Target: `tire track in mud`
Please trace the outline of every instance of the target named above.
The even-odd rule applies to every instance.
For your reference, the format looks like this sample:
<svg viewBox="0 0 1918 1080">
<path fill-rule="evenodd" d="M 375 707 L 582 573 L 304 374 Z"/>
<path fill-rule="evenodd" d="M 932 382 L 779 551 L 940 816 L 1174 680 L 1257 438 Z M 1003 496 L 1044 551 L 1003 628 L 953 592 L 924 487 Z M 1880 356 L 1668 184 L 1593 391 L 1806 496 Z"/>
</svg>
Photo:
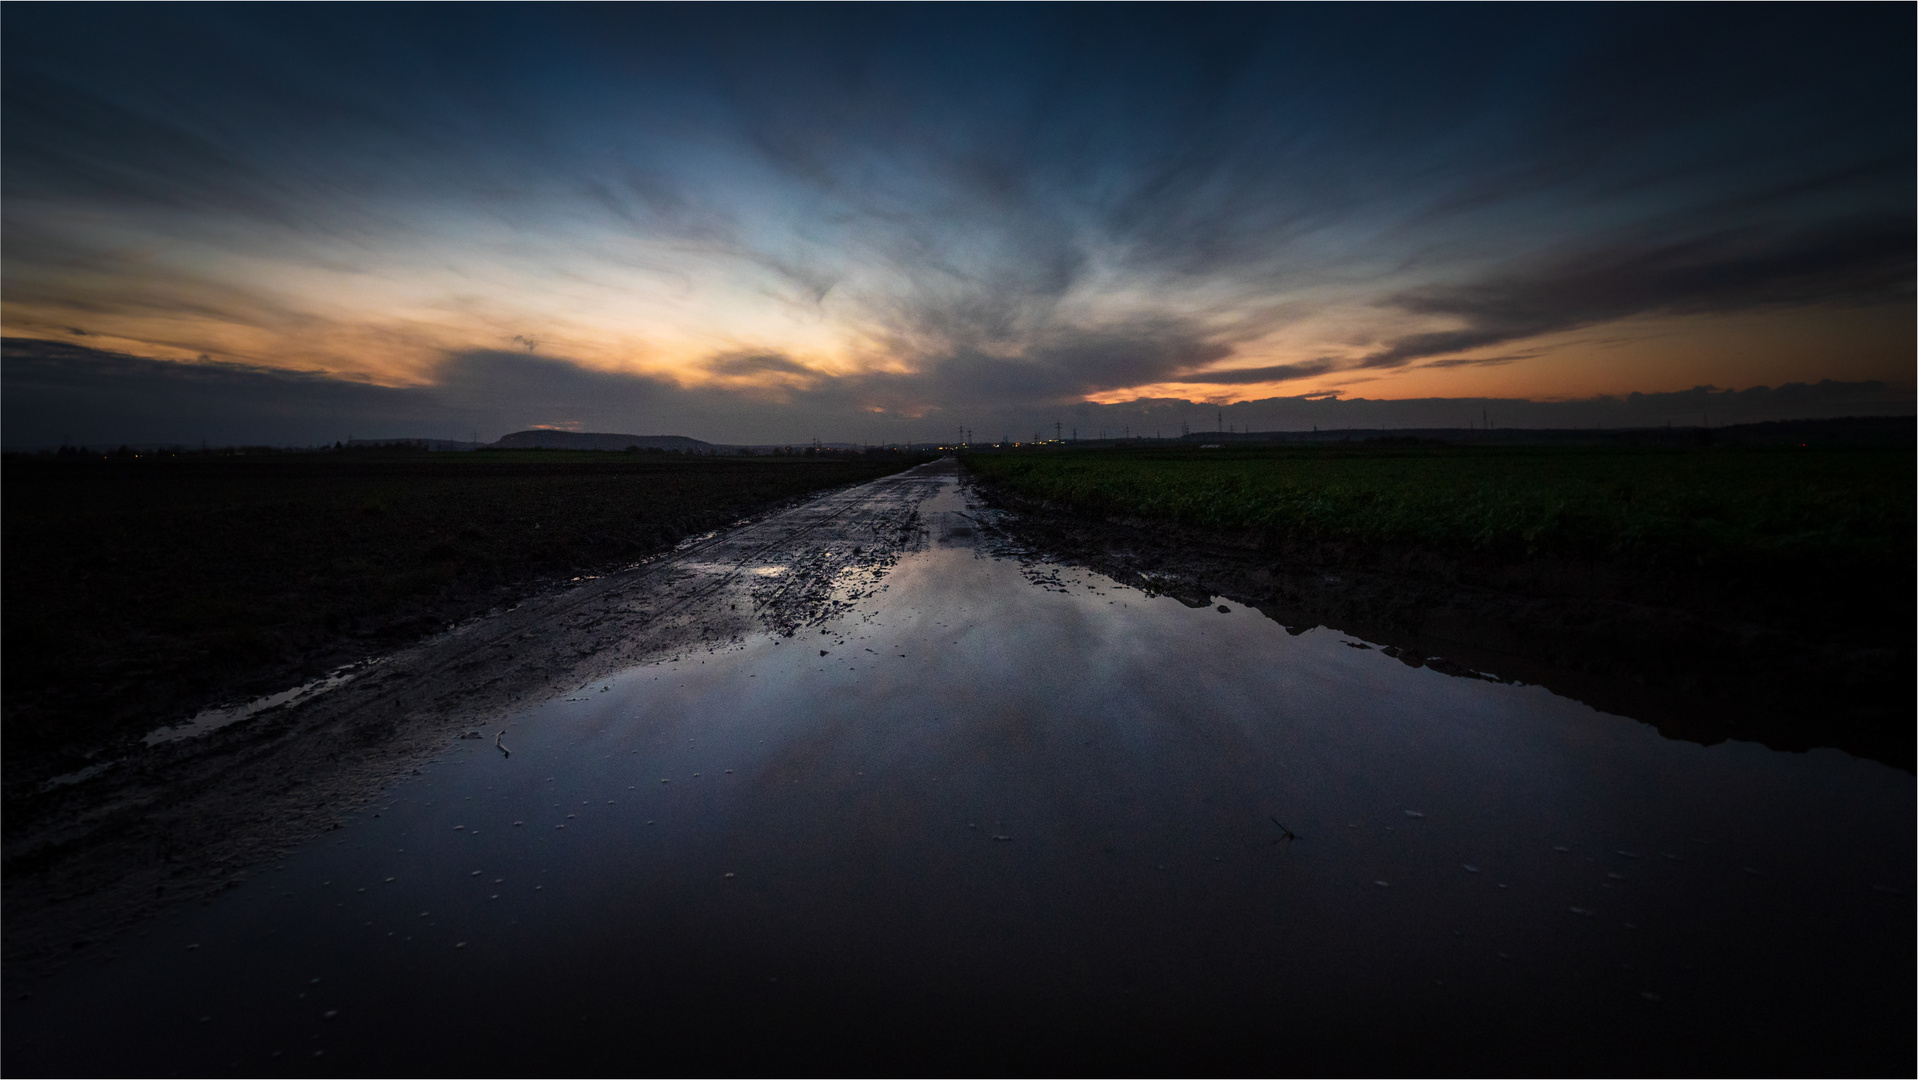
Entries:
<svg viewBox="0 0 1918 1080">
<path fill-rule="evenodd" d="M 344 815 L 374 802 L 389 784 L 428 765 L 454 737 L 482 727 L 506 727 L 513 711 L 631 666 L 700 649 L 716 650 L 758 631 L 786 635 L 830 618 L 878 583 L 900 558 L 928 542 L 917 506 L 960 472 L 957 462 L 944 460 L 814 499 L 727 530 L 640 565 L 535 595 L 386 657 L 340 686 L 210 733 L 148 747 L 88 779 L 38 795 L 9 824 L 4 861 L 5 960 L 9 974 L 70 962 L 161 909 L 237 886 L 295 847 L 342 826 Z"/>
</svg>

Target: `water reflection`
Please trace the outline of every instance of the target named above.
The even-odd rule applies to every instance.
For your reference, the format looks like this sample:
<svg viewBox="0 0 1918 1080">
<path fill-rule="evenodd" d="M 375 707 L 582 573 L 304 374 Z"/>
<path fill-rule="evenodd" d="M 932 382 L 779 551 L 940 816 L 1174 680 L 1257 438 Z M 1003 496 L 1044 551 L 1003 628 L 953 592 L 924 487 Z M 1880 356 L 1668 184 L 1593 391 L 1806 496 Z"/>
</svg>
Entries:
<svg viewBox="0 0 1918 1080">
<path fill-rule="evenodd" d="M 323 1050 L 328 1069 L 451 1069 L 805 1067 L 808 1060 L 1025 1067 L 1620 1071 L 1909 1067 L 1911 1047 L 1914 834 L 1910 775 L 1833 751 L 1781 755 L 1747 743 L 1697 747 L 1533 687 L 1451 678 L 1324 629 L 1294 633 L 1249 609 L 1152 596 L 1081 569 L 999 556 L 980 545 L 981 519 L 951 484 L 919 507 L 930 549 L 831 581 L 836 617 L 629 670 L 523 712 L 510 725 L 511 758 L 469 741 L 343 833 L 213 906 L 161 927 L 117 961 L 114 997 L 76 973 L 14 1011 L 13 1066 L 107 1007 L 131 1044 L 179 1069 L 257 1068 Z M 127 1061 L 98 1045 L 95 1065 Z"/>
</svg>

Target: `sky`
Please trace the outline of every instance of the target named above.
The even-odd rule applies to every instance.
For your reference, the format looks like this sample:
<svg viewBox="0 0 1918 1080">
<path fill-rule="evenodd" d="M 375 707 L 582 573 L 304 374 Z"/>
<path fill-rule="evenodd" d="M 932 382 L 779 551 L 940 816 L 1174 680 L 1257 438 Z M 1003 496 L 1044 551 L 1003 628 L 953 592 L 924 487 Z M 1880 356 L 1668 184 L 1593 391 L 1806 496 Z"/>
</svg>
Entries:
<svg viewBox="0 0 1918 1080">
<path fill-rule="evenodd" d="M 1913 411 L 1916 136 L 1912 6 L 1330 6 L 7 5 L 0 15 L 0 439 L 8 445 L 205 440 L 294 444 L 357 437 L 485 438 L 534 425 L 757 442 L 987 438 L 1307 425 L 1335 415 L 1384 426 L 1460 425 L 1489 413 L 1571 426 L 1672 421 L 1719 406 L 1722 420 Z"/>
</svg>

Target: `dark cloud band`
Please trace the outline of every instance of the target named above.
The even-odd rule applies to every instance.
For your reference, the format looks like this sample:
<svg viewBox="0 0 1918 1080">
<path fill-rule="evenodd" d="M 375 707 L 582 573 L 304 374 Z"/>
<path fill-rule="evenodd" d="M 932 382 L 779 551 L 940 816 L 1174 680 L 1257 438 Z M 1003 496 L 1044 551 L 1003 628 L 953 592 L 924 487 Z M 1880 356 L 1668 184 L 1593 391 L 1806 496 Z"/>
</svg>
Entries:
<svg viewBox="0 0 1918 1080">
<path fill-rule="evenodd" d="M 1054 424 L 1083 438 L 1164 435 L 1228 424 L 1239 430 L 1308 430 L 1313 427 L 1463 427 L 1489 412 L 1501 426 L 1574 427 L 1712 423 L 1842 415 L 1910 415 L 1915 409 L 1911 389 L 1874 382 L 1799 384 L 1775 388 L 1711 389 L 1546 402 L 1499 398 L 1378 400 L 1307 394 L 1217 405 L 1178 399 L 1144 399 L 1115 405 L 994 403 L 928 414 L 874 413 L 873 386 L 829 380 L 774 402 L 708 389 L 688 389 L 644 377 L 590 372 L 560 361 L 502 350 L 450 357 L 433 386 L 387 387 L 312 374 L 220 363 L 177 363 L 109 353 L 60 342 L 7 339 L 0 346 L 0 417 L 9 450 L 74 444 L 313 445 L 354 437 L 490 438 L 539 424 L 638 434 L 687 434 L 722 443 L 804 442 L 820 430 L 871 443 L 944 440 L 963 422 L 981 439 L 1051 437 Z"/>
</svg>

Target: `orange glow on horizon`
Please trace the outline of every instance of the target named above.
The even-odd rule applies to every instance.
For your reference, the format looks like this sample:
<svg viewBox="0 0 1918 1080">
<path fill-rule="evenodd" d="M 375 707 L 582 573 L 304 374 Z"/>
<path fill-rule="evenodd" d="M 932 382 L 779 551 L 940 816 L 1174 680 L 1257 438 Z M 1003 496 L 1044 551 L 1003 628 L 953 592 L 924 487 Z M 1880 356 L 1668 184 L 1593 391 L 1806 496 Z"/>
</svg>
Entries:
<svg viewBox="0 0 1918 1080">
<path fill-rule="evenodd" d="M 778 314 L 756 320 L 765 337 L 704 332 L 683 324 L 640 334 L 600 311 L 561 330 L 517 335 L 506 332 L 535 320 L 395 312 L 383 318 L 350 319 L 336 313 L 288 316 L 275 321 L 214 318 L 200 312 L 80 312 L 11 299 L 0 305 L 0 333 L 181 362 L 213 361 L 310 372 L 391 387 L 434 386 L 448 357 L 471 351 L 521 352 L 595 371 L 645 376 L 685 388 L 710 388 L 770 401 L 842 379 L 882 376 L 903 380 L 902 390 L 937 361 L 902 351 L 903 343 L 820 318 L 792 336 Z M 1349 367 L 1306 378 L 1234 386 L 1172 379 L 1086 394 L 1088 403 L 1113 404 L 1148 398 L 1178 398 L 1213 404 L 1331 394 L 1382 399 L 1480 397 L 1556 400 L 1677 390 L 1703 385 L 1737 388 L 1829 379 L 1911 385 L 1918 337 L 1909 307 L 1889 304 L 1872 307 L 1807 307 L 1729 315 L 1631 319 L 1377 371 Z M 1326 356 L 1330 350 L 1294 341 L 1256 346 L 1206 370 L 1276 366 Z M 917 418 L 939 410 L 936 402 L 890 399 L 865 406 L 869 411 Z M 85 335 L 70 332 L 82 320 Z"/>
</svg>

